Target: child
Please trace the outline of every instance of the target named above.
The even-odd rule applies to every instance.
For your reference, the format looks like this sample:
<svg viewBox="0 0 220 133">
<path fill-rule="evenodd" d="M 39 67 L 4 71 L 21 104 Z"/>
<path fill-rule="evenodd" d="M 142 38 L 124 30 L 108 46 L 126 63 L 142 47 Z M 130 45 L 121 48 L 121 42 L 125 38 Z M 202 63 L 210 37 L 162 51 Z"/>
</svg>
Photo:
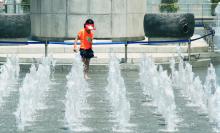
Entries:
<svg viewBox="0 0 220 133">
<path fill-rule="evenodd" d="M 84 25 L 84 28 L 79 31 L 75 40 L 74 45 L 74 49 L 73 47 L 74 52 L 77 52 L 77 41 L 80 40 L 80 54 L 82 58 L 82 60 L 84 64 L 84 77 L 85 79 L 89 79 L 88 75 L 89 69 L 90 58 L 94 57 L 93 51 L 92 48 L 92 41 L 94 37 L 94 32 L 93 34 L 92 30 L 95 30 L 94 23 L 95 22 L 91 19 L 87 19 Z"/>
</svg>

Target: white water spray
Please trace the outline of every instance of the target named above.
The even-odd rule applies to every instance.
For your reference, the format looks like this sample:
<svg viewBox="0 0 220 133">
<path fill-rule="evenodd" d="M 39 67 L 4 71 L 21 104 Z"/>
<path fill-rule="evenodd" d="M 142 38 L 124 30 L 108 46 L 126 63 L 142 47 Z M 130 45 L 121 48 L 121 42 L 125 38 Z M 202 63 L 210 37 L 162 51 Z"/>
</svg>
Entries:
<svg viewBox="0 0 220 133">
<path fill-rule="evenodd" d="M 114 54 L 109 55 L 111 56 L 109 66 L 108 84 L 106 88 L 106 90 L 108 93 L 109 100 L 111 104 L 114 116 L 115 116 L 116 120 L 117 123 L 113 129 L 113 131 L 120 132 L 126 132 L 131 131 L 126 128 L 131 124 L 129 124 L 130 118 L 130 103 L 127 99 L 126 94 L 126 90 L 124 82 L 124 80 L 121 75 L 120 69 L 119 60 Z"/>
<path fill-rule="evenodd" d="M 208 110 L 208 114 L 209 116 L 210 122 L 215 123 L 217 126 L 216 130 L 217 128 L 220 131 L 220 113 L 220 89 L 218 85 L 217 86 L 216 77 L 215 69 L 211 63 L 210 66 L 207 71 L 207 74 L 204 86 L 204 89 L 206 98 L 206 102 Z"/>
<path fill-rule="evenodd" d="M 143 93 L 146 95 L 147 94 L 150 98 L 151 101 L 152 99 L 152 104 L 157 107 L 157 112 L 162 115 L 162 116 L 165 120 L 165 122 L 167 126 L 166 131 L 176 131 L 177 129 L 178 118 L 176 112 L 176 107 L 174 94 L 171 80 L 166 71 L 163 70 L 162 67 L 159 67 L 159 71 L 158 72 L 157 67 L 152 59 L 145 56 L 145 57 L 142 61 L 140 67 L 140 82 L 143 89 Z"/>
<path fill-rule="evenodd" d="M 214 125 L 214 131 L 219 132 L 220 132 L 220 104 L 220 88 L 217 84 L 216 77 L 215 69 L 211 63 L 208 69 L 207 74 L 204 85 L 202 83 L 198 76 L 196 77 L 192 70 L 192 66 L 187 62 L 183 62 L 183 60 L 180 60 L 178 70 L 175 70 L 174 64 L 173 66 L 174 61 L 172 61 L 171 68 L 173 78 L 173 86 L 178 89 L 180 89 L 184 97 L 187 98 L 188 102 L 189 102 L 188 105 L 198 106 L 200 110 L 197 112 L 202 113 L 208 113 L 209 118 L 210 122 Z"/>
<path fill-rule="evenodd" d="M 38 70 L 37 68 L 36 70 L 35 65 L 32 64 L 30 69 L 30 73 L 26 74 L 25 79 L 24 77 L 23 83 L 21 88 L 19 88 L 19 92 L 20 96 L 19 97 L 19 101 L 17 109 L 15 113 L 17 125 L 19 130 L 24 130 L 25 126 L 28 126 L 30 122 L 33 122 L 36 118 L 37 109 L 38 110 L 43 109 L 45 108 L 44 101 L 44 100 L 46 96 L 46 92 L 49 88 L 50 80 L 50 71 L 51 59 L 49 58 L 43 58 L 42 60 L 42 64 L 39 64 Z"/>
<path fill-rule="evenodd" d="M 189 101 L 188 105 L 198 106 L 200 108 L 200 112 L 206 113 L 207 111 L 207 109 L 205 99 L 205 92 L 204 92 L 202 83 L 199 77 L 197 75 L 196 77 L 194 73 L 192 70 L 192 64 L 191 66 L 188 62 L 184 62 L 180 57 L 178 68 L 176 70 L 173 64 L 176 62 L 173 59 L 171 62 L 171 66 L 170 64 L 173 85 L 174 88 L 179 89 L 184 97 Z"/>
<path fill-rule="evenodd" d="M 4 101 L 3 102 L 3 98 L 9 95 L 12 90 L 9 88 L 12 86 L 17 83 L 17 82 L 19 75 L 20 68 L 19 65 L 19 59 L 15 56 L 9 56 L 11 57 L 7 57 L 7 59 L 6 63 L 5 63 L 1 66 L 0 67 L 0 107 L 1 107 Z"/>
<path fill-rule="evenodd" d="M 65 105 L 65 119 L 68 127 L 73 131 L 83 131 L 85 132 L 93 130 L 83 125 L 84 119 L 86 116 L 84 112 L 83 111 L 87 110 L 90 108 L 87 102 L 87 92 L 90 91 L 88 84 L 84 77 L 83 70 L 83 63 L 82 63 L 80 55 L 77 54 L 74 58 L 74 60 L 71 71 L 66 77 L 67 79 L 67 88 Z"/>
<path fill-rule="evenodd" d="M 155 87 L 157 83 L 156 83 L 155 79 L 156 79 L 155 75 L 157 71 L 157 66 L 153 63 L 152 58 L 147 58 L 144 56 L 145 57 L 141 62 L 140 66 L 140 70 L 139 74 L 141 86 L 143 90 L 144 95 L 149 96 L 148 98 L 152 97 L 156 97 L 154 96 L 155 92 L 154 94 L 155 91 L 152 89 L 155 84 Z M 154 82 L 145 82 L 147 81 L 151 81 L 151 80 Z M 150 75 L 153 77 L 147 76 L 145 75 Z M 154 101 L 152 101 L 152 102 L 155 106 Z M 149 100 L 153 100 L 152 98 Z"/>
<path fill-rule="evenodd" d="M 210 66 L 207 71 L 207 74 L 206 79 L 204 84 L 204 88 L 206 104 L 208 110 L 208 114 L 210 122 L 212 123 L 214 131 L 216 132 L 220 132 L 220 87 L 217 83 L 216 74 L 215 69 L 211 63 Z"/>
<path fill-rule="evenodd" d="M 207 71 L 207 74 L 204 86 L 204 89 L 207 96 L 208 97 L 214 94 L 217 88 L 216 75 L 215 70 L 212 64 L 210 64 L 210 66 Z"/>
<path fill-rule="evenodd" d="M 212 124 L 214 127 L 213 126 L 214 131 L 219 132 L 220 132 L 220 87 L 218 86 L 217 85 L 217 89 L 215 93 L 208 98 L 208 111 L 209 119 Z"/>
</svg>

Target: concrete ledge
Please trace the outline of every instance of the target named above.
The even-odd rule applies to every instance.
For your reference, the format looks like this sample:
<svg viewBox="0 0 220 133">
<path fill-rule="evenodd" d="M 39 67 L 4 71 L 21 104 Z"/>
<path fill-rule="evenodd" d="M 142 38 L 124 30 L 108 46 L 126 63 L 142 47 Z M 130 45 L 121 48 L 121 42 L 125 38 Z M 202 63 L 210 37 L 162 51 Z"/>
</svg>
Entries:
<svg viewBox="0 0 220 133">
<path fill-rule="evenodd" d="M 128 53 L 127 57 L 127 63 L 135 64 L 140 62 L 143 57 L 144 56 L 148 56 L 153 58 L 156 63 L 160 63 L 169 62 L 170 59 L 173 58 L 177 59 L 178 55 L 177 53 Z M 20 58 L 19 62 L 21 63 L 25 63 L 40 62 L 41 58 L 44 57 L 44 54 L 18 54 L 16 55 Z M 75 55 L 76 54 L 73 53 L 69 54 L 49 54 L 49 56 L 53 57 L 57 62 L 57 64 L 72 64 L 73 59 Z M 109 53 L 97 53 L 95 54 L 96 58 L 91 58 L 91 64 L 108 64 L 109 60 Z M 122 63 L 123 62 L 125 58 L 125 54 L 123 53 L 116 53 L 116 55 L 119 59 Z M 7 54 L 0 54 L 0 62 L 5 62 L 7 57 Z M 185 53 L 183 54 L 182 54 L 184 58 L 187 58 L 189 54 Z"/>
<path fill-rule="evenodd" d="M 191 61 L 190 64 L 194 67 L 192 68 L 201 67 L 208 67 L 211 62 L 211 60 L 209 59 L 202 59 L 195 61 Z M 124 71 L 139 71 L 139 64 L 123 63 L 120 65 L 121 70 Z M 91 65 L 90 66 L 90 70 L 91 72 L 102 71 L 108 71 L 109 67 L 109 65 L 107 64 L 93 64 Z M 72 64 L 56 64 L 55 69 L 56 72 L 70 72 L 71 68 L 72 68 Z M 20 68 L 22 72 L 29 72 L 30 66 L 31 68 L 31 63 L 20 63 Z M 155 64 L 163 66 L 164 69 L 170 69 L 170 65 L 169 62 L 165 62 L 163 63 L 157 63 Z M 38 62 L 37 64 L 36 62 L 32 64 L 36 64 L 34 65 L 38 66 Z M 0 62 L 0 66 L 1 65 L 5 62 Z M 178 63 L 178 61 L 176 64 L 177 67 Z"/>
<path fill-rule="evenodd" d="M 184 43 L 186 44 L 178 44 L 158 45 L 150 45 L 132 44 L 128 45 L 127 49 L 128 53 L 176 53 L 177 51 L 177 46 L 181 45 L 180 46 L 181 52 L 183 53 L 187 53 L 188 49 L 188 44 Z M 33 44 L 31 45 L 11 46 L 1 46 L 0 50 L 0 54 L 44 54 L 45 50 L 45 46 L 42 44 Z M 97 53 L 108 53 L 111 51 L 115 53 L 124 53 L 125 49 L 125 47 L 123 44 L 117 45 L 106 45 L 102 44 L 104 45 L 94 45 L 93 48 L 94 52 Z M 72 53 L 73 51 L 73 46 L 71 45 L 66 45 L 52 44 L 48 46 L 48 53 Z M 208 47 L 207 43 L 203 40 L 199 40 L 191 43 L 191 52 L 208 52 Z"/>
</svg>

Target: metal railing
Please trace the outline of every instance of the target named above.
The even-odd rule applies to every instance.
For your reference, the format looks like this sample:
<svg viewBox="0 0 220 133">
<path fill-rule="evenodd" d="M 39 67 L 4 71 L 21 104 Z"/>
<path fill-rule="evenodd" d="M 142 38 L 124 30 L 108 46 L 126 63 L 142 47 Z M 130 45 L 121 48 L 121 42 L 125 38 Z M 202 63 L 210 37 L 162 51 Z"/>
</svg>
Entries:
<svg viewBox="0 0 220 133">
<path fill-rule="evenodd" d="M 128 55 L 127 50 L 128 46 L 133 44 L 135 45 L 139 44 L 146 45 L 158 45 L 170 43 L 171 44 L 176 44 L 187 43 L 188 45 L 188 61 L 191 61 L 191 42 L 194 41 L 201 39 L 209 40 L 208 43 L 209 43 L 209 47 L 211 52 L 214 52 L 214 48 L 213 37 L 215 33 L 213 29 L 207 28 L 206 29 L 207 32 L 202 36 L 197 38 L 185 40 L 179 40 L 161 41 L 136 41 L 118 42 L 96 42 L 92 44 L 97 45 L 111 45 L 115 44 L 116 45 L 120 44 L 124 44 L 125 48 L 125 53 L 124 63 L 127 63 L 127 59 Z M 44 44 L 45 46 L 45 56 L 48 56 L 48 45 L 54 45 L 58 44 L 65 45 L 73 45 L 73 42 L 51 42 L 47 41 L 41 42 L 24 42 L 6 41 L 0 41 L 0 45 L 7 45 L 7 44 L 12 46 L 17 45 L 26 44 L 24 45 L 35 44 Z"/>
</svg>

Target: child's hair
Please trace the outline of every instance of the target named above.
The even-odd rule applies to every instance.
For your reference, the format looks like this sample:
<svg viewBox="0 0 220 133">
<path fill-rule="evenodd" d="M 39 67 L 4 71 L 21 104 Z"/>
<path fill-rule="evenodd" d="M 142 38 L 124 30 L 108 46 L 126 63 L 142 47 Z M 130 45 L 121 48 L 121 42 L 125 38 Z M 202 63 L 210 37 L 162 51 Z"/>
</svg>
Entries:
<svg viewBox="0 0 220 133">
<path fill-rule="evenodd" d="M 86 25 L 87 24 L 94 24 L 94 21 L 91 19 L 87 19 L 85 23 L 84 24 L 84 29 Z"/>
</svg>

